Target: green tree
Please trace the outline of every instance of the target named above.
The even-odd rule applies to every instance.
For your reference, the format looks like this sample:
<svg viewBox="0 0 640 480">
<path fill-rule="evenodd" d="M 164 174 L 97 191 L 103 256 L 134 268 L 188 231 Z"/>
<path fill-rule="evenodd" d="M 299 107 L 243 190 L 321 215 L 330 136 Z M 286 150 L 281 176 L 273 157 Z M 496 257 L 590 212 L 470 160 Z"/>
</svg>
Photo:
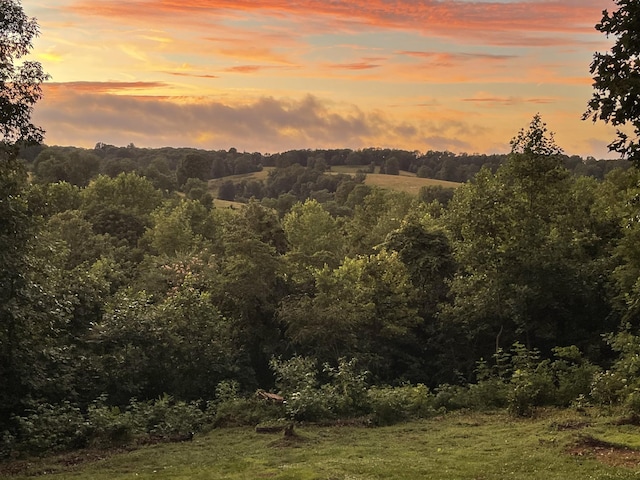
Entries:
<svg viewBox="0 0 640 480">
<path fill-rule="evenodd" d="M 593 342 L 605 326 L 600 293 L 603 286 L 598 279 L 604 272 L 593 266 L 610 254 L 603 247 L 589 210 L 594 199 L 592 183 L 588 180 L 576 181 L 561 164 L 560 150 L 537 115 L 527 130 L 522 130 L 512 142 L 513 150 L 507 162 L 494 174 L 484 167 L 473 181 L 458 188 L 449 206 L 445 221 L 453 235 L 453 247 L 460 270 L 452 282 L 453 304 L 445 309 L 446 316 L 464 324 L 475 345 L 484 344 L 484 351 L 475 356 L 486 355 L 497 347 L 517 340 L 545 351 L 558 344 Z"/>
<path fill-rule="evenodd" d="M 398 192 L 376 188 L 370 189 L 366 186 L 360 184 L 352 191 L 347 201 L 347 205 L 357 202 L 354 208 L 354 214 L 352 218 L 345 222 L 345 229 L 347 233 L 346 243 L 349 255 L 368 254 L 372 253 L 377 246 L 383 244 L 387 235 L 401 226 L 404 218 L 411 212 L 418 209 L 416 197 L 403 192 Z"/>
<path fill-rule="evenodd" d="M 33 39 L 39 34 L 36 20 L 25 15 L 19 1 L 0 0 L 0 109 L 0 218 L 0 386 L 0 424 L 23 405 L 42 379 L 38 354 L 46 345 L 48 326 L 42 306 L 50 306 L 43 296 L 46 292 L 39 288 L 32 266 L 31 249 L 36 230 L 35 218 L 26 198 L 27 175 L 23 165 L 17 159 L 18 143 L 41 142 L 44 130 L 31 124 L 31 115 L 34 104 L 41 98 L 41 83 L 47 79 L 39 63 L 22 59 L 31 51 Z"/>
<path fill-rule="evenodd" d="M 153 226 L 146 231 L 144 235 L 145 240 L 150 244 L 154 253 L 174 258 L 178 253 L 188 254 L 203 248 L 207 245 L 207 240 L 212 240 L 215 230 L 215 223 L 206 207 L 197 201 L 183 199 L 176 205 L 168 203 L 151 214 Z"/>
<path fill-rule="evenodd" d="M 235 201 L 236 191 L 236 186 L 232 180 L 227 180 L 222 182 L 218 190 L 218 198 L 222 200 L 231 201 Z"/>
<path fill-rule="evenodd" d="M 398 158 L 393 156 L 385 160 L 384 164 L 380 172 L 389 175 L 399 175 L 400 171 L 400 164 Z"/>
<path fill-rule="evenodd" d="M 308 200 L 303 203 L 297 203 L 283 219 L 282 224 L 289 246 L 288 258 L 303 268 L 310 267 L 322 268 L 326 264 L 335 268 L 343 258 L 343 237 L 340 231 L 340 224 L 316 200 Z"/>
<path fill-rule="evenodd" d="M 6 146 L 13 146 L 20 142 L 33 143 L 40 143 L 43 138 L 44 131 L 31 123 L 31 115 L 34 106 L 42 95 L 41 84 L 50 77 L 43 72 L 40 62 L 21 60 L 32 50 L 32 43 L 39 33 L 39 28 L 36 20 L 25 14 L 19 0 L 0 0 L 0 9 L 2 14 L 0 20 L 0 142 Z"/>
<path fill-rule="evenodd" d="M 206 182 L 211 176 L 212 160 L 203 154 L 197 153 L 189 153 L 180 161 L 177 167 L 176 173 L 177 183 L 181 188 L 189 178 L 196 178 Z"/>
<path fill-rule="evenodd" d="M 234 348 L 229 323 L 212 303 L 210 294 L 193 286 L 194 278 L 187 274 L 171 295 L 155 305 L 144 292 L 122 291 L 110 302 L 102 319 L 94 324 L 89 335 L 91 346 L 98 357 L 93 367 L 98 375 L 98 386 L 109 395 L 111 403 L 127 404 L 132 396 L 145 400 L 155 398 L 165 393 L 184 399 L 214 398 L 217 383 L 231 376 L 240 366 L 238 349 Z"/>
<path fill-rule="evenodd" d="M 126 242 L 133 247 L 150 224 L 150 213 L 162 203 L 162 193 L 154 188 L 153 184 L 148 180 L 133 173 L 122 173 L 113 179 L 103 174 L 97 177 L 82 191 L 82 209 L 93 226 L 96 233 L 107 234 Z"/>
<path fill-rule="evenodd" d="M 313 273 L 315 286 L 313 293 L 286 297 L 279 308 L 279 318 L 285 323 L 287 336 L 298 353 L 315 357 L 336 364 L 341 357 L 356 358 L 361 366 L 371 371 L 382 381 L 390 381 L 404 374 L 406 346 L 412 341 L 412 330 L 421 322 L 412 303 L 414 292 L 407 270 L 396 253 L 382 251 L 376 255 L 348 258 L 337 268 L 326 267 Z"/>
<path fill-rule="evenodd" d="M 640 166 L 640 110 L 637 102 L 640 97 L 640 38 L 637 34 L 640 21 L 640 6 L 636 0 L 613 0 L 619 9 L 611 13 L 604 9 L 601 21 L 594 27 L 599 31 L 615 38 L 615 42 L 609 53 L 595 53 L 590 69 L 593 76 L 595 91 L 588 105 L 588 109 L 584 115 L 584 119 L 602 120 L 617 127 L 632 126 L 633 136 L 622 128 L 617 129 L 617 139 L 609 145 L 609 149 L 618 153 Z"/>
<path fill-rule="evenodd" d="M 86 186 L 92 178 L 96 176 L 100 169 L 100 158 L 93 153 L 82 149 L 55 147 L 49 147 L 41 152 L 36 159 L 34 163 L 34 169 L 35 179 L 39 182 L 47 183 L 66 182 L 79 186 Z"/>
</svg>

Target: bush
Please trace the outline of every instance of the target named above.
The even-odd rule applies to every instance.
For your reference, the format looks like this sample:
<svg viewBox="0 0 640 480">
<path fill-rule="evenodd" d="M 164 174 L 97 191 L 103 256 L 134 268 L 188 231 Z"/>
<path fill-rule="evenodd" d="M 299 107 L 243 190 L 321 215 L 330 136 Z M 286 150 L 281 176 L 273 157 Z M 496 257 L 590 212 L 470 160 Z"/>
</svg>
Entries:
<svg viewBox="0 0 640 480">
<path fill-rule="evenodd" d="M 640 414 L 640 366 L 640 338 L 627 330 L 614 335 L 613 334 L 606 336 L 606 340 L 613 350 L 619 354 L 617 359 L 609 370 L 596 374 L 593 379 L 591 386 L 591 397 L 597 403 L 608 406 L 623 405 L 628 412 L 635 415 Z"/>
<path fill-rule="evenodd" d="M 495 408 L 502 408 L 507 407 L 510 387 L 509 384 L 512 369 L 511 364 L 511 355 L 505 352 L 500 349 L 497 353 L 493 355 L 493 362 L 490 366 L 488 362 L 482 360 L 477 363 L 476 370 L 476 383 L 469 385 L 468 396 L 469 405 L 480 409 Z"/>
<path fill-rule="evenodd" d="M 170 396 L 166 394 L 155 401 L 141 402 L 132 401 L 128 409 L 137 430 L 157 437 L 169 439 L 186 435 L 200 430 L 206 419 L 205 412 L 195 403 L 189 403 L 182 401 L 176 401 Z"/>
<path fill-rule="evenodd" d="M 579 349 L 575 346 L 559 347 L 554 348 L 554 354 L 556 358 L 551 365 L 556 384 L 555 405 L 565 407 L 570 405 L 578 399 L 589 395 L 593 381 L 599 370 L 599 368 L 584 359 Z"/>
<path fill-rule="evenodd" d="M 244 397 L 239 394 L 239 385 L 237 381 L 232 380 L 230 381 L 223 381 L 218 384 L 216 388 L 216 401 L 208 403 L 207 414 L 210 418 L 213 418 L 213 427 L 248 426 L 254 426 L 262 422 L 274 420 L 283 417 L 285 413 L 284 406 L 272 403 L 253 397 Z"/>
<path fill-rule="evenodd" d="M 212 407 L 215 411 L 213 418 L 213 426 L 218 427 L 245 426 L 254 426 L 262 422 L 274 420 L 281 418 L 285 415 L 285 410 L 283 405 L 274 404 L 257 398 L 235 398 L 227 400 L 221 402 Z"/>
<path fill-rule="evenodd" d="M 468 387 L 468 404 L 476 408 L 502 408 L 506 406 L 511 413 L 517 416 L 528 416 L 532 414 L 535 407 L 544 405 L 561 406 L 568 406 L 579 398 L 585 398 L 592 387 L 592 382 L 598 368 L 582 358 L 579 349 L 574 346 L 554 348 L 555 360 L 545 359 L 541 361 L 539 350 L 529 349 L 516 341 L 509 352 L 499 351 L 495 356 L 492 366 L 483 361 L 479 362 L 476 369 L 477 383 Z"/>
<path fill-rule="evenodd" d="M 555 396 L 555 388 L 553 374 L 549 360 L 540 360 L 540 355 L 537 349 L 528 349 L 517 341 L 512 347 L 511 362 L 513 370 L 509 384 L 508 407 L 509 412 L 517 416 L 528 416 L 532 415 L 534 407 L 547 404 L 553 404 Z"/>
<path fill-rule="evenodd" d="M 286 399 L 286 413 L 291 419 L 298 420 L 315 421 L 361 415 L 369 412 L 366 378 L 369 372 L 357 370 L 355 359 L 350 360 L 340 359 L 337 369 L 325 363 L 322 372 L 318 371 L 317 361 L 312 358 L 296 356 L 288 360 L 272 359 L 270 365 L 276 376 L 276 384 Z M 321 373 L 326 382 L 322 383 L 317 379 Z"/>
<path fill-rule="evenodd" d="M 436 393 L 434 401 L 434 408 L 438 410 L 450 411 L 463 409 L 471 406 L 469 391 L 468 387 L 458 385 L 442 384 L 436 389 Z"/>
<path fill-rule="evenodd" d="M 122 412 L 119 407 L 106 405 L 106 395 L 100 397 L 89 406 L 87 412 L 87 418 L 90 428 L 91 442 L 93 446 L 110 446 L 130 443 L 133 439 L 135 432 L 135 426 L 133 417 L 130 411 Z"/>
<path fill-rule="evenodd" d="M 357 370 L 357 363 L 355 359 L 347 360 L 343 358 L 339 360 L 338 368 L 333 368 L 329 364 L 325 364 L 323 368 L 323 373 L 328 379 L 328 383 L 321 388 L 321 396 L 325 397 L 329 409 L 335 416 L 342 417 L 358 416 L 368 412 L 370 408 L 367 393 L 367 384 L 366 379 L 369 372 Z"/>
<path fill-rule="evenodd" d="M 372 422 L 377 425 L 389 425 L 410 419 L 421 418 L 427 418 L 435 415 L 438 411 L 435 407 L 435 397 L 426 386 L 420 384 L 416 386 L 406 385 L 398 387 L 373 387 L 368 392 L 368 401 L 372 417 Z"/>
<path fill-rule="evenodd" d="M 79 409 L 68 402 L 63 402 L 62 404 L 56 405 L 45 403 L 39 404 L 29 411 L 26 415 L 13 417 L 17 429 L 16 442 L 16 449 L 34 455 L 40 455 L 53 451 L 61 451 L 83 447 L 87 445 L 90 434 L 89 426 Z"/>
<path fill-rule="evenodd" d="M 16 439 L 14 435 L 7 430 L 3 430 L 5 431 L 0 432 L 0 459 L 8 458 L 16 448 Z"/>
</svg>

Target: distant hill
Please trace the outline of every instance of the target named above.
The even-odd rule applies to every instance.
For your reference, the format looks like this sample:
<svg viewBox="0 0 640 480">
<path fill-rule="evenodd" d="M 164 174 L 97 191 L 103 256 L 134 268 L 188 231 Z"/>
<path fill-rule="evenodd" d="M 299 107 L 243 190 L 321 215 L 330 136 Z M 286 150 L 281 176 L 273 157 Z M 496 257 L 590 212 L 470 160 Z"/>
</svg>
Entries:
<svg viewBox="0 0 640 480">
<path fill-rule="evenodd" d="M 438 185 L 444 188 L 457 188 L 462 183 L 426 178 L 420 178 L 411 172 L 401 171 L 399 175 L 391 175 L 375 173 L 367 173 L 364 184 L 368 185 L 418 195 L 421 187 Z M 222 184 L 230 181 L 237 185 L 243 182 L 256 181 L 266 181 L 269 174 L 276 167 L 264 167 L 263 171 L 231 176 L 209 180 L 209 189 L 214 198 L 218 197 L 219 189 Z M 363 167 L 359 166 L 335 166 L 325 173 L 332 174 L 345 174 L 354 175 Z M 221 200 L 216 200 L 216 205 L 222 205 Z"/>
</svg>

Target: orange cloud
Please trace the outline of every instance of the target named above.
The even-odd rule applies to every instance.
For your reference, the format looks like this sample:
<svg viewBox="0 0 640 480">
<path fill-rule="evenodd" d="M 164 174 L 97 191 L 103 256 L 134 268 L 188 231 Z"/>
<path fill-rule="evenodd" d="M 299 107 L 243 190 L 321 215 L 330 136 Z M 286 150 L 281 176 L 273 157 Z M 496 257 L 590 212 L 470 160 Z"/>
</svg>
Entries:
<svg viewBox="0 0 640 480">
<path fill-rule="evenodd" d="M 235 73 L 240 73 L 251 74 L 265 69 L 269 67 L 258 65 L 241 65 L 237 66 L 230 67 L 225 69 L 226 72 Z"/>
<path fill-rule="evenodd" d="M 506 106 L 511 106 L 519 104 L 525 104 L 529 103 L 534 104 L 549 104 L 557 102 L 557 99 L 551 98 L 525 98 L 509 96 L 510 97 L 491 96 L 479 96 L 472 98 L 464 98 L 460 101 L 493 106 L 499 105 Z"/>
<path fill-rule="evenodd" d="M 75 82 L 68 82 L 62 83 L 50 82 L 45 84 L 44 88 L 46 92 L 56 93 L 62 90 L 71 90 L 77 92 L 83 92 L 96 94 L 107 93 L 127 92 L 169 87 L 169 85 L 163 82 L 101 82 L 77 81 Z"/>
<path fill-rule="evenodd" d="M 337 64 L 332 64 L 328 66 L 331 68 L 336 69 L 357 70 L 355 71 L 362 70 L 366 70 L 378 68 L 382 65 L 373 63 L 362 61 L 364 62 L 345 63 Z"/>
<path fill-rule="evenodd" d="M 557 44 L 563 38 L 549 38 L 549 33 L 557 35 L 592 32 L 603 6 L 603 0 L 566 0 L 497 2 L 470 2 L 458 0 L 340 0 L 328 2 L 324 0 L 303 0 L 295 2 L 284 2 L 280 0 L 185 0 L 180 2 L 169 0 L 156 1 L 144 0 L 104 0 L 98 3 L 88 0 L 79 0 L 71 7 L 75 13 L 119 18 L 134 22 L 163 18 L 174 20 L 179 17 L 225 17 L 237 12 L 294 21 L 304 18 L 308 24 L 318 28 L 349 30 L 374 27 L 379 28 L 409 30 L 456 39 L 479 39 L 490 44 L 509 45 L 542 45 Z M 568 43 L 577 41 L 573 39 L 563 39 Z M 545 33 L 544 37 L 531 33 Z"/>
<path fill-rule="evenodd" d="M 216 75 L 206 74 L 199 74 L 180 72 L 164 72 L 164 73 L 175 76 L 194 78 L 216 79 L 220 77 Z"/>
<path fill-rule="evenodd" d="M 431 63 L 443 66 L 448 66 L 454 63 L 460 63 L 466 61 L 470 61 L 477 60 L 495 62 L 502 62 L 518 58 L 518 55 L 508 55 L 481 53 L 457 53 L 430 51 L 405 51 L 407 50 L 397 52 L 398 54 L 427 60 Z"/>
</svg>

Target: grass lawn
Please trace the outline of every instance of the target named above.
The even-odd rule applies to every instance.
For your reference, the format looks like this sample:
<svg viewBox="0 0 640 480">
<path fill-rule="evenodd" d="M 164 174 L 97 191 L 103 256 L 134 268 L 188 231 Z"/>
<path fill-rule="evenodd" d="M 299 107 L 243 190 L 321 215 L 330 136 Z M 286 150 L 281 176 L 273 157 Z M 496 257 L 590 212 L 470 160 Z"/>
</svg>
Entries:
<svg viewBox="0 0 640 480">
<path fill-rule="evenodd" d="M 375 173 L 367 173 L 365 183 L 367 185 L 405 192 L 416 195 L 418 194 L 422 186 L 440 185 L 445 188 L 456 188 L 462 184 L 459 183 L 435 179 L 421 178 L 417 177 L 414 173 L 404 171 L 400 171 L 400 175 L 390 175 Z M 355 174 L 357 170 L 366 167 L 360 166 L 333 166 L 330 173 L 338 173 Z"/>
<path fill-rule="evenodd" d="M 218 429 L 206 434 L 197 434 L 192 442 L 146 446 L 136 450 L 104 453 L 87 451 L 39 460 L 1 465 L 0 476 L 17 480 L 44 473 L 48 479 L 118 480 L 123 479 L 339 479 L 541 479 L 628 479 L 640 476 L 640 440 L 638 426 L 616 425 L 611 418 L 569 411 L 559 412 L 544 412 L 534 419 L 516 420 L 502 413 L 488 414 L 475 413 L 447 415 L 443 417 L 380 428 L 369 428 L 354 426 L 296 426 L 296 436 L 290 439 L 278 434 L 259 434 L 250 428 Z"/>
<path fill-rule="evenodd" d="M 409 193 L 417 196 L 421 187 L 426 186 L 440 185 L 445 188 L 456 188 L 462 184 L 440 180 L 423 178 L 406 175 L 367 174 L 365 181 L 365 185 L 377 186 L 383 188 Z"/>
</svg>

